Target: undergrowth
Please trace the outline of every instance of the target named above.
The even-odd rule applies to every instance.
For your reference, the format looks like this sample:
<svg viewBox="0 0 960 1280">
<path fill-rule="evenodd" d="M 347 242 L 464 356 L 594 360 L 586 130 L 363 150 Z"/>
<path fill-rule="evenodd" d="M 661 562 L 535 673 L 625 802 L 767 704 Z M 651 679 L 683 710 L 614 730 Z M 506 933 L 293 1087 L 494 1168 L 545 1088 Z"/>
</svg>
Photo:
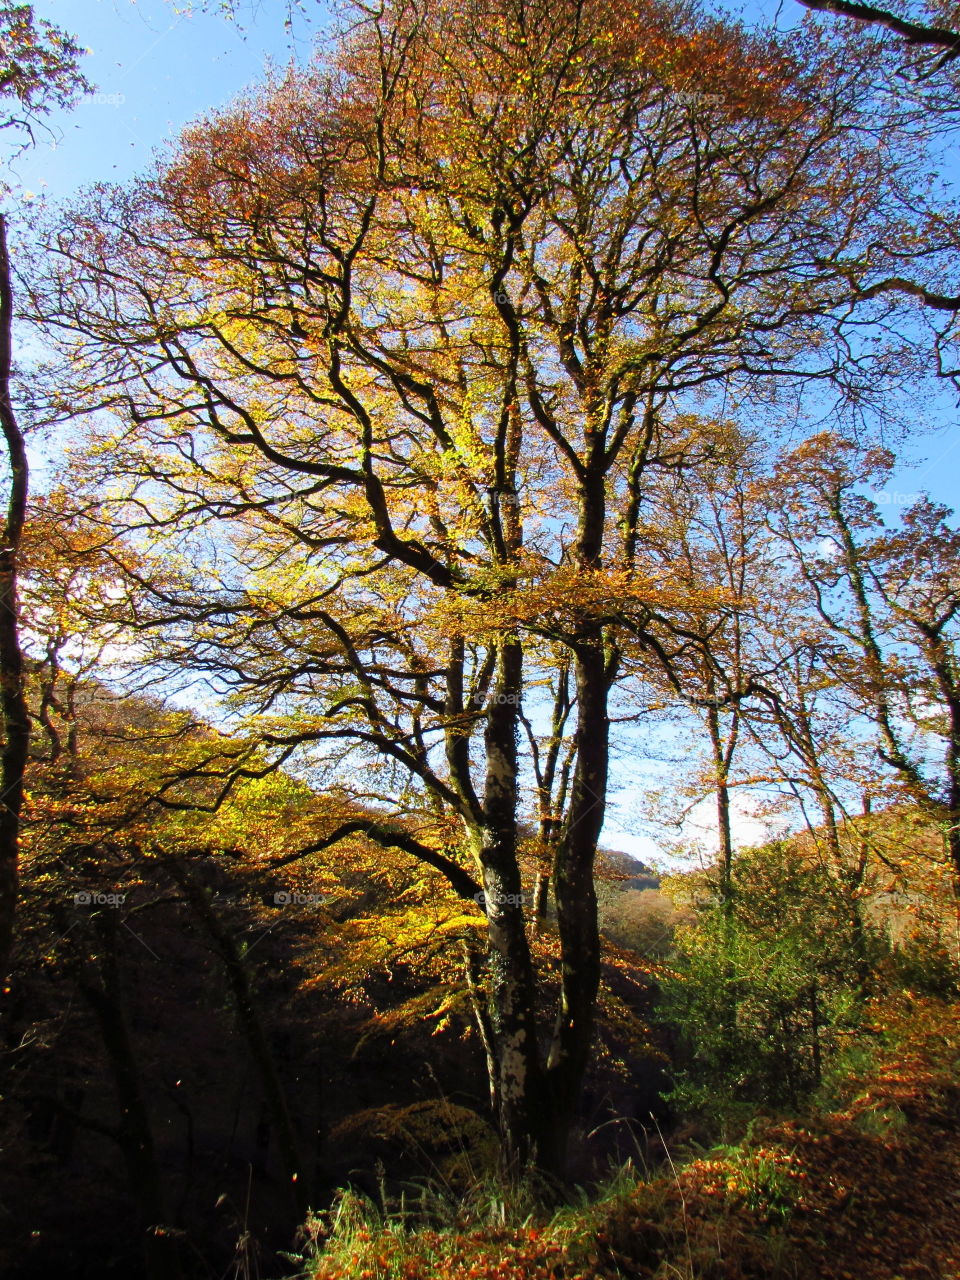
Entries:
<svg viewBox="0 0 960 1280">
<path fill-rule="evenodd" d="M 756 1120 L 741 1141 L 681 1157 L 664 1148 L 664 1161 L 656 1169 L 628 1162 L 593 1191 L 577 1190 L 561 1208 L 550 1207 L 542 1189 L 529 1184 L 508 1193 L 494 1181 L 478 1176 L 468 1188 L 452 1188 L 437 1179 L 408 1184 L 388 1197 L 384 1185 L 378 1200 L 354 1190 L 343 1190 L 328 1210 L 307 1220 L 299 1263 L 310 1280 L 630 1280 L 788 1280 L 915 1275 L 902 1259 L 920 1256 L 914 1221 L 925 1194 L 931 1201 L 930 1221 L 945 1180 L 960 1172 L 960 1035 L 954 1006 L 922 996 L 909 996 L 875 1010 L 875 1037 L 870 1053 L 850 1053 L 817 1106 L 787 1120 Z M 947 1220 L 934 1224 L 930 1247 L 940 1266 L 960 1251 L 960 1231 Z M 942 1145 L 931 1144 L 931 1128 Z"/>
</svg>

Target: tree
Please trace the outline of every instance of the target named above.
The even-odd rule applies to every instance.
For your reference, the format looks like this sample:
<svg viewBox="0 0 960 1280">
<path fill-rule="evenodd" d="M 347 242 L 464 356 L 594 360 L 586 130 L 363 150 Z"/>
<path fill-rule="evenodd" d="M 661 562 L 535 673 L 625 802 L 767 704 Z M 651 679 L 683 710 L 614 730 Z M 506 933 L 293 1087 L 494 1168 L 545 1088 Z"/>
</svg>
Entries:
<svg viewBox="0 0 960 1280">
<path fill-rule="evenodd" d="M 779 493 L 789 495 L 779 508 L 778 522 L 833 644 L 823 654 L 835 679 L 854 695 L 855 707 L 873 723 L 877 756 L 913 803 L 942 827 L 947 862 L 960 895 L 960 685 L 957 654 L 958 583 L 957 568 L 960 537 L 948 522 L 950 512 L 922 497 L 904 512 L 901 529 L 885 529 L 877 504 L 860 491 L 869 483 L 882 488 L 895 464 L 889 451 L 865 451 L 827 434 L 812 439 L 783 461 L 776 472 Z"/>
<path fill-rule="evenodd" d="M 333 779 L 384 815 L 367 833 L 438 870 L 468 904 L 481 892 L 488 954 L 475 983 L 507 1167 L 559 1169 L 592 1043 L 601 959 L 592 871 L 609 785 L 611 700 L 621 668 L 625 615 L 706 606 L 683 585 L 649 575 L 638 558 L 643 493 L 653 476 L 692 464 L 687 399 L 725 380 L 834 375 L 840 357 L 830 335 L 849 309 L 849 255 L 862 254 L 887 189 L 877 154 L 859 145 L 865 81 L 856 70 L 824 94 L 825 52 L 799 42 L 790 49 L 700 16 L 647 5 L 626 17 L 602 0 L 358 8 L 332 63 L 284 80 L 188 132 L 171 162 L 130 191 L 99 190 L 48 238 L 33 288 L 34 314 L 59 332 L 72 371 L 53 396 L 65 411 L 108 409 L 114 420 L 81 464 L 105 542 L 131 532 L 144 559 L 134 573 L 146 601 L 128 621 L 158 679 L 203 679 L 251 719 L 263 753 Z M 560 952 L 559 1001 L 545 1025 L 523 902 L 549 857 Z M 332 824 L 313 845 L 331 846 L 356 827 Z"/>
<path fill-rule="evenodd" d="M 917 115 L 917 148 L 931 150 L 938 171 L 958 122 L 960 37 L 956 7 L 951 0 L 935 0 L 919 6 L 889 6 L 852 0 L 799 0 L 808 9 L 837 15 L 849 28 L 865 28 L 876 38 L 860 40 L 860 49 L 880 50 L 879 85 L 888 101 Z M 867 284 L 854 273 L 850 280 L 863 297 L 878 293 L 899 294 L 917 299 L 933 337 L 933 364 L 937 376 L 960 384 L 960 372 L 956 358 L 956 317 L 960 309 L 960 280 L 955 263 L 949 272 L 925 279 L 913 271 L 896 270 Z M 926 225 L 928 241 L 960 248 L 957 235 L 958 217 L 957 205 L 940 191 L 932 197 L 910 198 L 911 220 L 919 213 Z"/>
<path fill-rule="evenodd" d="M 929 75 L 951 66 L 960 56 L 960 32 L 950 23 L 951 7 L 946 4 L 928 6 L 926 17 L 935 19 L 922 21 L 880 6 L 862 3 L 852 0 L 800 0 L 808 9 L 832 13 L 861 23 L 878 27 L 894 33 L 908 50 L 919 53 L 928 65 L 922 70 L 922 74 Z M 937 22 L 939 8 L 943 13 L 943 23 Z"/>
<path fill-rule="evenodd" d="M 825 869 L 807 856 L 799 839 L 742 852 L 734 867 L 737 907 L 732 917 L 712 904 L 677 930 L 669 974 L 665 975 L 662 1015 L 677 1025 L 688 1047 L 677 1073 L 676 1098 L 702 1113 L 712 1123 L 729 1118 L 747 1102 L 794 1108 L 816 1087 L 864 1013 L 856 992 L 857 953 L 850 947 L 843 905 L 831 891 Z M 681 901 L 692 889 L 675 877 L 666 888 Z M 879 939 L 870 931 L 870 960 L 874 961 L 884 952 Z"/>
<path fill-rule="evenodd" d="M 908 720 L 921 731 L 921 739 L 940 738 L 941 757 L 924 780 L 922 765 L 909 763 L 906 750 L 885 744 L 884 757 L 894 767 L 923 806 L 929 806 L 946 821 L 946 846 L 952 866 L 955 891 L 960 908 L 960 650 L 960 530 L 950 524 L 951 510 L 922 496 L 903 512 L 901 527 L 886 534 L 872 550 L 867 569 L 888 616 L 892 644 L 906 652 L 899 675 Z"/>
<path fill-rule="evenodd" d="M 7 450 L 7 495 L 0 540 L 0 706 L 4 739 L 0 765 L 0 982 L 6 973 L 13 934 L 17 898 L 20 818 L 23 801 L 23 783 L 29 746 L 30 722 L 25 701 L 18 604 L 18 559 L 26 512 L 28 489 L 28 457 L 14 406 L 12 383 L 14 362 L 12 277 L 7 239 L 7 216 L 0 212 L 0 423 Z M 32 5 L 0 4 L 0 94 L 6 114 L 0 115 L 0 129 L 32 139 L 34 124 L 54 106 L 67 104 L 88 87 L 77 66 L 82 51 L 70 37 L 47 21 L 34 19 Z"/>
<path fill-rule="evenodd" d="M 658 615 L 648 610 L 625 624 L 634 637 L 633 651 L 626 649 L 624 667 L 659 692 L 666 705 L 677 703 L 694 716 L 708 743 L 708 758 L 696 791 L 714 793 L 719 854 L 718 889 L 723 903 L 731 902 L 734 844 L 731 817 L 731 792 L 736 780 L 735 762 L 750 701 L 755 701 L 779 663 L 765 646 L 756 644 L 765 602 L 775 595 L 765 507 L 754 491 L 763 460 L 757 441 L 749 441 L 732 423 L 701 425 L 702 455 L 694 465 L 665 476 L 645 494 L 646 511 L 636 553 L 646 572 L 683 583 L 696 609 L 671 608 Z"/>
<path fill-rule="evenodd" d="M 0 118 L 0 130 L 9 130 L 12 138 L 19 138 L 15 145 L 24 145 L 23 137 L 32 142 L 37 124 L 54 106 L 69 106 L 79 94 L 90 87 L 78 69 L 84 51 L 71 36 L 47 20 L 35 18 L 32 5 L 4 0 L 0 7 L 0 99 L 4 99 L 4 113 Z"/>
</svg>

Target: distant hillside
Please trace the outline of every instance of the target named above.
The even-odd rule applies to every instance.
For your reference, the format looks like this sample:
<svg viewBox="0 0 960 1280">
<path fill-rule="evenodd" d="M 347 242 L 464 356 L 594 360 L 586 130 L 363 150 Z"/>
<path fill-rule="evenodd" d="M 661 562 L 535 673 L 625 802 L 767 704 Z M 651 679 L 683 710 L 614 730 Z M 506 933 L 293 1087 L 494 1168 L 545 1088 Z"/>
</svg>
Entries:
<svg viewBox="0 0 960 1280">
<path fill-rule="evenodd" d="M 608 850 L 599 850 L 597 860 L 597 878 L 616 883 L 621 891 L 634 890 L 660 890 L 660 876 L 641 861 L 626 853 Z"/>
<path fill-rule="evenodd" d="M 660 959 L 669 951 L 674 925 L 679 916 L 672 903 L 660 890 L 660 876 L 633 856 L 619 851 L 601 850 L 598 854 L 596 878 L 600 928 L 603 935 L 618 947 L 635 952 L 648 959 Z"/>
</svg>

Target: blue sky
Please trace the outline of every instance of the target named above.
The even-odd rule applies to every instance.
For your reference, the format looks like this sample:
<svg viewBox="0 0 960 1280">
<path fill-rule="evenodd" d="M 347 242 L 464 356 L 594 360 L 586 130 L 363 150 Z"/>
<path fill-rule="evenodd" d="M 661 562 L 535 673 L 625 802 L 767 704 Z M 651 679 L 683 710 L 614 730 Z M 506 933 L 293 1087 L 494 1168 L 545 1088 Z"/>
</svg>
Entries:
<svg viewBox="0 0 960 1280">
<path fill-rule="evenodd" d="M 60 196 L 91 182 L 128 179 L 146 166 L 154 149 L 190 121 L 227 101 L 262 75 L 268 57 L 284 63 L 293 55 L 306 56 L 312 32 L 323 24 L 298 18 L 293 31 L 285 31 L 278 3 L 269 3 L 240 25 L 216 14 L 183 12 L 183 5 L 163 0 L 34 0 L 35 13 L 65 28 L 92 52 L 84 60 L 84 70 L 97 92 L 70 112 L 59 113 L 53 123 L 58 140 L 47 139 L 16 167 L 23 187 Z M 325 12 L 317 6 L 317 18 Z"/>
<path fill-rule="evenodd" d="M 183 0 L 34 0 L 35 13 L 67 29 L 91 51 L 83 67 L 96 92 L 70 111 L 51 118 L 49 132 L 39 132 L 37 147 L 21 156 L 15 165 L 11 200 L 24 233 L 29 234 L 30 213 L 39 199 L 63 200 L 87 184 L 126 181 L 148 167 L 153 153 L 188 123 L 218 107 L 261 78 L 269 61 L 280 65 L 308 58 L 313 40 L 327 25 L 329 9 L 307 0 L 307 14 L 294 14 L 292 27 L 285 27 L 286 0 L 236 0 L 244 14 L 241 25 L 219 14 L 183 11 Z M 937 429 L 915 436 L 901 455 L 915 465 L 903 467 L 885 498 L 891 511 L 920 489 L 952 507 L 960 506 L 960 412 L 948 397 L 941 397 L 933 409 L 923 406 Z M 649 857 L 655 847 L 644 837 L 628 834 L 632 808 L 640 792 L 627 787 L 615 808 L 623 824 L 609 823 L 607 838 L 626 851 Z M 726 5 L 752 19 L 778 14 L 781 27 L 799 20 L 804 12 L 796 0 L 752 0 L 745 6 Z M 741 836 L 755 838 L 760 834 L 746 812 L 741 815 Z"/>
</svg>

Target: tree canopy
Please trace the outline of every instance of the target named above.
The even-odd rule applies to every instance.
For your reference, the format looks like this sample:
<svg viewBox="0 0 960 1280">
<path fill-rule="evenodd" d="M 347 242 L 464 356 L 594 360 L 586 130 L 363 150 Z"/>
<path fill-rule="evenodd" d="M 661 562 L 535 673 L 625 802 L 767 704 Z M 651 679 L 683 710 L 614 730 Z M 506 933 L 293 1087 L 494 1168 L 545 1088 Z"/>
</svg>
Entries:
<svg viewBox="0 0 960 1280">
<path fill-rule="evenodd" d="M 483 921 L 485 951 L 466 955 L 507 1165 L 559 1171 L 592 1045 L 601 960 L 594 869 L 610 784 L 611 726 L 638 673 L 706 715 L 716 775 L 726 789 L 747 699 L 797 748 L 796 727 L 774 685 L 785 668 L 815 651 L 809 637 L 744 642 L 770 576 L 750 546 L 777 518 L 748 499 L 750 455 L 738 417 L 748 402 L 775 440 L 784 397 L 810 387 L 857 426 L 911 377 L 924 345 L 907 318 L 919 303 L 952 315 L 957 242 L 912 199 L 922 175 L 909 150 L 917 120 L 878 99 L 869 51 L 844 61 L 844 36 L 756 34 L 685 5 L 645 2 L 625 11 L 606 0 L 407 2 L 350 8 L 333 52 L 190 128 L 154 172 L 126 189 L 101 186 L 43 230 L 29 284 L 32 312 L 60 353 L 37 407 L 58 421 L 88 420 L 88 444 L 71 456 L 74 517 L 118 577 L 99 614 L 121 625 L 141 680 L 161 690 L 204 680 L 246 746 L 231 762 L 214 753 L 190 768 L 191 782 L 214 779 L 213 810 L 238 780 L 283 767 L 346 793 L 364 817 L 317 823 L 314 852 L 358 833 L 431 867 Z M 555 913 L 557 997 L 545 1016 L 531 934 L 547 910 L 546 881 Z"/>
</svg>

